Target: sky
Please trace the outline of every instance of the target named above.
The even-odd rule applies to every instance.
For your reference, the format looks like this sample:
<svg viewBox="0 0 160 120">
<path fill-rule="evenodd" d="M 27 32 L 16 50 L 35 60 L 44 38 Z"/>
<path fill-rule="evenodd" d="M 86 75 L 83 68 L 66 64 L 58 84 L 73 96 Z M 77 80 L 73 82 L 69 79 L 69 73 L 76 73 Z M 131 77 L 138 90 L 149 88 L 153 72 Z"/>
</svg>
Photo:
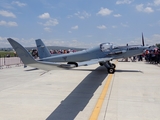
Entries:
<svg viewBox="0 0 160 120">
<path fill-rule="evenodd" d="M 0 48 L 11 47 L 6 38 L 13 38 L 21 44 L 26 47 L 31 47 L 35 46 L 35 39 L 42 39 L 45 44 L 51 46 L 84 47 L 93 47 L 101 43 L 108 42 L 118 45 L 135 44 L 142 44 L 141 40 L 142 32 L 145 40 L 145 44 L 152 45 L 160 42 L 160 0 L 21 0 L 17 1 L 11 0 L 0 0 Z"/>
</svg>

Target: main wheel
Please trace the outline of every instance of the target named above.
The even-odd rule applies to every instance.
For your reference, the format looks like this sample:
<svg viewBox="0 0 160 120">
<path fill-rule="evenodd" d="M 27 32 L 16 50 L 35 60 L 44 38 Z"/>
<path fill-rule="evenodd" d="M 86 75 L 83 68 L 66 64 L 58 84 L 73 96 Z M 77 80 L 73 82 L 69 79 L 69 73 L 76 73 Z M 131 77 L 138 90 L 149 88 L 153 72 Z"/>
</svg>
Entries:
<svg viewBox="0 0 160 120">
<path fill-rule="evenodd" d="M 108 73 L 110 74 L 114 74 L 115 70 L 114 68 L 108 68 Z"/>
<path fill-rule="evenodd" d="M 74 62 L 69 62 L 66 64 L 72 64 L 76 66 L 77 67 L 78 67 L 78 63 Z"/>
<path fill-rule="evenodd" d="M 103 66 L 103 63 L 99 62 L 99 65 L 102 66 Z"/>
<path fill-rule="evenodd" d="M 111 65 L 112 65 L 112 69 L 113 67 L 115 70 L 116 66 L 113 62 Z"/>
</svg>

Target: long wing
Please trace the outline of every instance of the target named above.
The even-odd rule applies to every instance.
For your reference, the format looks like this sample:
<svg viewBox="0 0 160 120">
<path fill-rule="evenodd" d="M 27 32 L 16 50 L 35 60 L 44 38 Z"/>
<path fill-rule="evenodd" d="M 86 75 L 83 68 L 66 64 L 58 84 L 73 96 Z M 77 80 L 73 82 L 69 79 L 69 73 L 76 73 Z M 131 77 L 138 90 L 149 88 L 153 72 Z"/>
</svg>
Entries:
<svg viewBox="0 0 160 120">
<path fill-rule="evenodd" d="M 21 59 L 24 64 L 29 66 L 37 68 L 48 71 L 50 70 L 57 69 L 66 69 L 75 67 L 74 65 L 64 64 L 57 63 L 51 62 L 40 61 L 36 61 L 24 47 L 14 40 L 10 38 L 8 38 L 8 40 L 12 47 L 13 47 L 17 54 Z"/>
</svg>

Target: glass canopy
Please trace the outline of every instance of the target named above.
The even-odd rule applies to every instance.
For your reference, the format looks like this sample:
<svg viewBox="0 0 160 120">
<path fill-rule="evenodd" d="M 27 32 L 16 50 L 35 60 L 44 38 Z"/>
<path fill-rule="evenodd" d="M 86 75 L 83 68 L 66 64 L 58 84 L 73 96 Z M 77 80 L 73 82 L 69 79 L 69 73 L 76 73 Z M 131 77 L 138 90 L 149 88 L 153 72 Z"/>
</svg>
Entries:
<svg viewBox="0 0 160 120">
<path fill-rule="evenodd" d="M 111 50 L 113 46 L 113 44 L 109 43 L 103 43 L 99 45 L 101 46 L 100 47 L 101 51 L 106 52 Z"/>
</svg>

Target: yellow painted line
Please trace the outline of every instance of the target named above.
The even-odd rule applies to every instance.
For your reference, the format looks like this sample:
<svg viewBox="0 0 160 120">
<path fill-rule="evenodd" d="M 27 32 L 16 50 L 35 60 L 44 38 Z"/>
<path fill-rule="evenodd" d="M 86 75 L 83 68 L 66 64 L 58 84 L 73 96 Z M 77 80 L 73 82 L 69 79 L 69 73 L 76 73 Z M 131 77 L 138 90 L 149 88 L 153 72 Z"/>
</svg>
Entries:
<svg viewBox="0 0 160 120">
<path fill-rule="evenodd" d="M 98 100 L 95 107 L 94 106 L 94 110 L 93 110 L 89 120 L 97 120 L 102 106 L 104 100 L 106 95 L 111 81 L 113 76 L 113 74 L 109 74 L 104 87 Z M 118 61 L 115 62 L 115 63 L 116 64 Z"/>
<path fill-rule="evenodd" d="M 89 120 L 97 120 L 102 106 L 104 100 L 109 87 L 113 74 L 109 74 L 108 79 L 107 77 L 106 83 L 99 98 L 93 111 L 91 115 Z"/>
</svg>

